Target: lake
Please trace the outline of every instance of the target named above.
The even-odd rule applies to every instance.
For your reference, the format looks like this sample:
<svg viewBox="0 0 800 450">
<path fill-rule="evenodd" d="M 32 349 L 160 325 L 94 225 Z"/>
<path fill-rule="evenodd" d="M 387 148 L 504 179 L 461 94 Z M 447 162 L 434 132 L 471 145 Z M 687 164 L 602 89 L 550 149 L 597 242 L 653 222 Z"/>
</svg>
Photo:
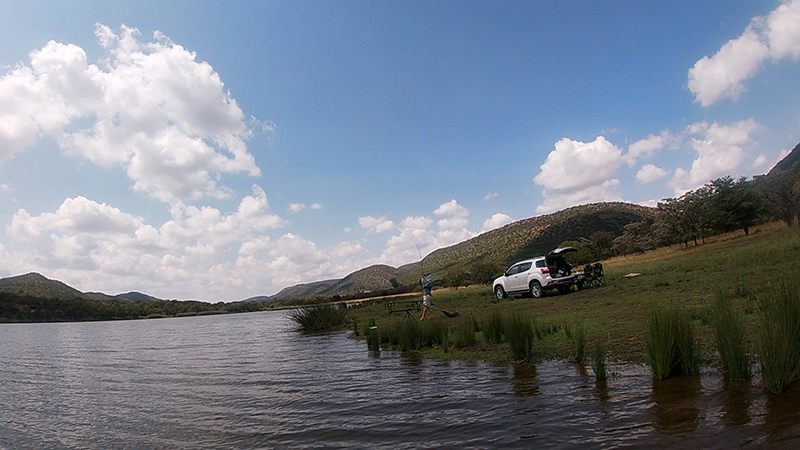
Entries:
<svg viewBox="0 0 800 450">
<path fill-rule="evenodd" d="M 780 398 L 765 394 L 758 381 L 728 384 L 714 371 L 706 368 L 700 376 L 653 382 L 646 366 L 610 365 L 611 379 L 598 387 L 589 368 L 563 362 L 546 362 L 533 366 L 435 360 L 388 351 L 370 352 L 364 342 L 347 338 L 347 331 L 314 336 L 301 334 L 283 312 L 260 313 L 131 321 L 0 325 L 0 449 L 169 449 L 356 448 L 565 448 L 654 447 L 669 448 L 800 447 L 800 389 L 794 386 Z"/>
</svg>

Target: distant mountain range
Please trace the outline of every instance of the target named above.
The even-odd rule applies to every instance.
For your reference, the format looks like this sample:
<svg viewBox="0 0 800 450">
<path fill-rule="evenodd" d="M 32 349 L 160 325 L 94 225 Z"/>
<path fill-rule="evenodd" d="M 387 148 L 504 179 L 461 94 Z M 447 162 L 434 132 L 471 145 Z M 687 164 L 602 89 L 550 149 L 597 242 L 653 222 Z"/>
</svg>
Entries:
<svg viewBox="0 0 800 450">
<path fill-rule="evenodd" d="M 82 292 L 60 281 L 49 279 L 38 273 L 29 273 L 22 275 L 0 279 L 0 293 L 6 292 L 21 296 L 27 296 L 41 298 L 57 298 L 70 299 L 74 298 L 98 300 L 119 300 L 142 301 L 160 301 L 160 299 L 138 292 L 130 292 L 113 296 L 96 292 Z"/>
<path fill-rule="evenodd" d="M 550 214 L 520 220 L 449 247 L 439 249 L 429 254 L 421 261 L 396 268 L 386 265 L 374 265 L 354 272 L 341 279 L 334 279 L 295 285 L 284 289 L 275 295 L 252 297 L 245 301 L 284 300 L 294 298 L 339 295 L 390 290 L 397 284 L 412 285 L 423 271 L 438 277 L 451 270 L 467 270 L 471 265 L 481 262 L 494 264 L 503 269 L 518 260 L 547 253 L 565 241 L 587 238 L 599 230 L 621 235 L 626 224 L 643 220 L 653 220 L 657 209 L 621 202 L 581 205 Z M 0 279 L 0 292 L 46 298 L 78 298 L 110 300 L 157 301 L 161 299 L 137 292 L 130 292 L 113 296 L 101 293 L 79 291 L 59 281 L 49 279 L 36 273 Z M 760 182 L 767 182 L 780 176 L 787 176 L 800 181 L 800 143 L 795 149 L 773 168 Z"/>
</svg>

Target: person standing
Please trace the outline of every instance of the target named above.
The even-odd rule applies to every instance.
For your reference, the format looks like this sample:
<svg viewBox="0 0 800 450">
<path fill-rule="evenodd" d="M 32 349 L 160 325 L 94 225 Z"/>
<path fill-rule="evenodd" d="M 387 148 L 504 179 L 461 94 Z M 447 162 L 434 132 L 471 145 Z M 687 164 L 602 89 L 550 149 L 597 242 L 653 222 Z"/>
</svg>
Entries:
<svg viewBox="0 0 800 450">
<path fill-rule="evenodd" d="M 420 284 L 422 288 L 423 296 L 423 312 L 420 321 L 425 320 L 427 315 L 427 318 L 432 318 L 433 314 L 431 308 L 430 309 L 432 296 L 431 294 L 432 284 L 432 278 L 431 274 L 425 274 L 420 280 Z"/>
</svg>

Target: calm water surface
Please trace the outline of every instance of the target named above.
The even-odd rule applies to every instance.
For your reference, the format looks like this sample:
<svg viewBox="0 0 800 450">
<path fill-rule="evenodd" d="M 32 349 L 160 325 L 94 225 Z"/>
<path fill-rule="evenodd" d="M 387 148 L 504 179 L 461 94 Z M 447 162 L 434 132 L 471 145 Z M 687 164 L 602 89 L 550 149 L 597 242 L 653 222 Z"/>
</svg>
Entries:
<svg viewBox="0 0 800 450">
<path fill-rule="evenodd" d="M 708 448 L 800 448 L 800 389 L 794 388 L 782 397 L 767 396 L 757 382 L 725 385 L 715 372 L 654 384 L 644 366 L 611 366 L 615 376 L 599 387 L 589 371 L 573 364 L 550 362 L 531 367 L 431 360 L 384 351 L 379 354 L 369 352 L 364 342 L 347 339 L 347 333 L 300 335 L 282 312 L 138 321 L 46 324 L 0 325 L 0 449 L 149 449 L 365 448 L 609 448 L 613 447 Z"/>
</svg>

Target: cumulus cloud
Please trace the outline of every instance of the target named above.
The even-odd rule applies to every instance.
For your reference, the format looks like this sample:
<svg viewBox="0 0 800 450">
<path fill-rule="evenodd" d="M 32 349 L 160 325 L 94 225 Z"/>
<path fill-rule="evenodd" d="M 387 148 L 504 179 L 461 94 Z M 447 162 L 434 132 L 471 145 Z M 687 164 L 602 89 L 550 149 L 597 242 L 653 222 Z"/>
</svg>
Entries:
<svg viewBox="0 0 800 450">
<path fill-rule="evenodd" d="M 491 193 L 487 193 L 484 197 L 484 201 L 488 201 L 498 197 L 498 193 L 494 192 L 489 192 Z"/>
<path fill-rule="evenodd" d="M 669 171 L 658 167 L 652 164 L 646 164 L 637 172 L 636 177 L 637 182 L 643 184 L 647 184 L 662 178 L 668 175 Z"/>
<path fill-rule="evenodd" d="M 444 203 L 437 208 L 433 213 L 438 216 L 449 215 L 456 217 L 465 217 L 469 215 L 469 210 L 458 204 L 458 203 L 454 198 L 448 202 Z"/>
<path fill-rule="evenodd" d="M 544 203 L 537 207 L 536 212 L 548 212 L 577 204 L 604 201 L 617 201 L 621 198 L 615 193 L 619 180 L 612 178 L 617 169 L 625 162 L 620 149 L 600 135 L 592 142 L 586 143 L 565 138 L 556 142 L 554 150 L 550 152 L 545 162 L 540 166 L 541 172 L 533 178 L 535 184 L 543 186 Z"/>
<path fill-rule="evenodd" d="M 236 273 L 235 266 L 225 258 L 238 254 L 244 257 L 273 253 L 276 244 L 264 233 L 285 226 L 286 220 L 270 213 L 266 195 L 260 187 L 253 186 L 251 195 L 244 196 L 234 212 L 224 214 L 216 208 L 175 205 L 171 208 L 172 218 L 157 227 L 147 223 L 145 219 L 122 211 L 118 208 L 82 197 L 68 198 L 54 211 L 33 215 L 24 209 L 17 210 L 5 231 L 13 244 L 25 249 L 24 255 L 18 253 L 13 256 L 29 262 L 29 267 L 87 287 L 121 291 L 134 286 L 152 286 L 155 294 L 180 296 L 182 292 L 189 293 L 206 284 L 225 283 L 218 292 L 209 291 L 209 295 L 227 296 L 224 288 L 244 283 L 263 286 L 264 274 L 248 278 Z"/>
<path fill-rule="evenodd" d="M 395 226 L 394 222 L 383 217 L 376 218 L 371 216 L 365 216 L 358 219 L 359 225 L 364 229 L 371 233 L 381 233 L 393 230 Z"/>
<path fill-rule="evenodd" d="M 736 169 L 755 145 L 751 135 L 764 128 L 753 119 L 747 119 L 730 125 L 708 124 L 704 122 L 693 124 L 686 128 L 690 135 L 689 146 L 697 155 L 690 169 L 679 168 L 675 172 L 671 184 L 675 191 L 675 195 L 679 196 L 690 190 L 695 189 L 716 178 L 734 173 Z"/>
<path fill-rule="evenodd" d="M 44 136 L 52 136 L 65 153 L 81 157 L 101 166 L 122 166 L 133 183 L 133 189 L 170 204 L 204 197 L 221 198 L 231 196 L 231 190 L 218 184 L 219 174 L 236 173 L 258 176 L 260 172 L 245 142 L 253 135 L 243 113 L 211 66 L 183 47 L 173 43 L 161 33 L 155 31 L 152 42 L 141 42 L 138 29 L 122 26 L 119 35 L 106 26 L 97 24 L 95 35 L 108 54 L 99 64 L 89 64 L 84 50 L 78 46 L 50 41 L 41 49 L 31 52 L 29 65 L 20 64 L 0 79 L 0 162 L 33 145 Z"/>
<path fill-rule="evenodd" d="M 800 59 L 800 0 L 784 1 L 766 17 L 754 17 L 742 35 L 727 42 L 711 57 L 706 56 L 696 62 L 688 73 L 688 87 L 695 96 L 695 101 L 706 107 L 725 99 L 737 100 L 746 89 L 744 82 L 752 78 L 760 69 L 766 59 L 770 58 L 774 61 L 790 58 L 796 61 Z"/>
<path fill-rule="evenodd" d="M 481 231 L 482 232 L 490 231 L 496 229 L 513 222 L 513 219 L 509 216 L 505 214 L 501 213 L 496 213 L 489 218 L 485 220 L 482 226 Z"/>
<path fill-rule="evenodd" d="M 634 166 L 639 159 L 649 157 L 666 147 L 675 147 L 679 142 L 679 137 L 674 136 L 668 131 L 664 131 L 659 135 L 650 135 L 646 138 L 635 142 L 629 146 L 628 150 L 624 157 L 629 166 Z"/>
</svg>

